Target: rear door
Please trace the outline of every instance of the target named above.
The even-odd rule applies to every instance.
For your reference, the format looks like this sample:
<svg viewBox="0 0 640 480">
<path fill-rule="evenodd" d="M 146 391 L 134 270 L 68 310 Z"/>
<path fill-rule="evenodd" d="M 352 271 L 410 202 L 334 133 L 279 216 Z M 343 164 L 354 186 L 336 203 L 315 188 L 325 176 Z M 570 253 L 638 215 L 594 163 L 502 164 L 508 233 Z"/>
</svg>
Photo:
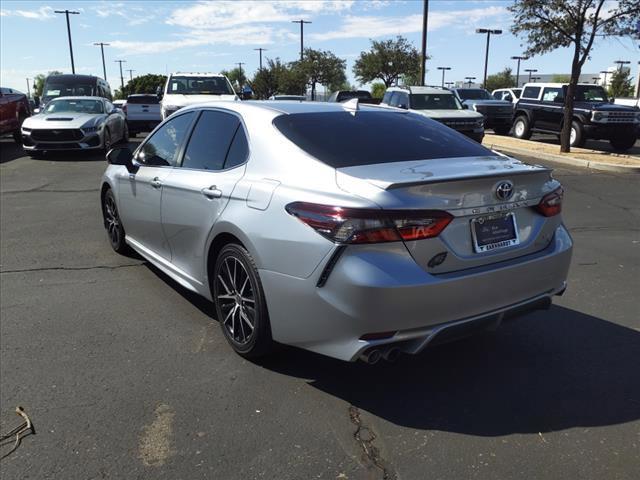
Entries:
<svg viewBox="0 0 640 480">
<path fill-rule="evenodd" d="M 135 174 L 130 174 L 125 170 L 119 174 L 119 208 L 124 227 L 128 237 L 168 262 L 171 258 L 171 251 L 162 228 L 160 212 L 164 181 L 176 163 L 195 114 L 194 112 L 188 112 L 177 116 L 168 121 L 141 145 L 135 154 L 135 160 L 141 166 Z"/>
<path fill-rule="evenodd" d="M 183 157 L 179 165 L 171 171 L 165 181 L 162 199 L 162 218 L 163 228 L 172 251 L 172 264 L 194 279 L 201 281 L 205 278 L 205 248 L 210 231 L 232 196 L 235 185 L 243 177 L 248 153 L 248 140 L 242 123 L 237 115 L 221 110 L 207 109 L 202 111 L 185 148 Z"/>
</svg>

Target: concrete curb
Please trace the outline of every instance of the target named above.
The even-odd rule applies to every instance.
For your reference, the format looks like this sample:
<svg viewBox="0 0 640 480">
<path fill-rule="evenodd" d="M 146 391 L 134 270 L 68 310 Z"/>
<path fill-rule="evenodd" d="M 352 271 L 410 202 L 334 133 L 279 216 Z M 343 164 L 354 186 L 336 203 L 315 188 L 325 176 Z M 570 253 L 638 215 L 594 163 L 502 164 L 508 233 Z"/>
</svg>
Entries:
<svg viewBox="0 0 640 480">
<path fill-rule="evenodd" d="M 627 173 L 640 174 L 640 166 L 630 165 L 622 165 L 591 161 L 583 159 L 566 157 L 561 155 L 528 150 L 523 148 L 490 144 L 492 145 L 484 145 L 489 147 L 488 148 L 500 151 L 504 153 L 516 155 L 526 155 L 530 157 L 534 157 L 549 161 L 566 165 L 592 169 L 600 171 L 605 171 L 621 173 Z"/>
</svg>

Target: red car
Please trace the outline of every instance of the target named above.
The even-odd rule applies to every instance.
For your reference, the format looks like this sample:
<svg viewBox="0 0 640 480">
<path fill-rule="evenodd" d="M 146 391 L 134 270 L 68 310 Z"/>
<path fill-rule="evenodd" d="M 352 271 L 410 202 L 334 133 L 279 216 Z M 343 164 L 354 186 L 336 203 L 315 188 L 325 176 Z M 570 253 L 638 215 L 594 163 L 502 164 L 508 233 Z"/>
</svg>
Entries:
<svg viewBox="0 0 640 480">
<path fill-rule="evenodd" d="M 20 129 L 24 119 L 30 116 L 30 107 L 26 95 L 16 90 L 8 88 L 0 87 L 0 136 L 11 132 L 16 143 L 21 143 L 21 133 Z"/>
</svg>

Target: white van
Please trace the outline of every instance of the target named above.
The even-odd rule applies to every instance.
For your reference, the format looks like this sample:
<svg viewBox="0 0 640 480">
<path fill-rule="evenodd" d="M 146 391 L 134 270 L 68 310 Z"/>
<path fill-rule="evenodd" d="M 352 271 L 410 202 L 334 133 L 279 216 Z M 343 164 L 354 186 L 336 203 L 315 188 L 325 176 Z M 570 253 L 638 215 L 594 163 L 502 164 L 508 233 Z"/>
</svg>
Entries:
<svg viewBox="0 0 640 480">
<path fill-rule="evenodd" d="M 163 120 L 181 108 L 190 105 L 209 101 L 224 100 L 234 101 L 239 99 L 227 77 L 223 75 L 214 73 L 186 72 L 177 72 L 169 75 L 163 90 L 158 91 L 161 98 L 161 114 Z"/>
</svg>

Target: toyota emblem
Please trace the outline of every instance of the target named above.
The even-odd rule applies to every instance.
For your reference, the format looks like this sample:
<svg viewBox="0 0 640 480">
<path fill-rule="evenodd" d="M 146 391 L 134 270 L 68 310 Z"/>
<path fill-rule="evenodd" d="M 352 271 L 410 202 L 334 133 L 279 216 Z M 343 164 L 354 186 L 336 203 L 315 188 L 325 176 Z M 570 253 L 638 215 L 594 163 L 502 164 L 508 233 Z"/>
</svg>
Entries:
<svg viewBox="0 0 640 480">
<path fill-rule="evenodd" d="M 506 201 L 506 200 L 510 199 L 513 194 L 514 188 L 512 181 L 503 181 L 498 184 L 495 191 L 496 197 L 500 200 Z"/>
</svg>

